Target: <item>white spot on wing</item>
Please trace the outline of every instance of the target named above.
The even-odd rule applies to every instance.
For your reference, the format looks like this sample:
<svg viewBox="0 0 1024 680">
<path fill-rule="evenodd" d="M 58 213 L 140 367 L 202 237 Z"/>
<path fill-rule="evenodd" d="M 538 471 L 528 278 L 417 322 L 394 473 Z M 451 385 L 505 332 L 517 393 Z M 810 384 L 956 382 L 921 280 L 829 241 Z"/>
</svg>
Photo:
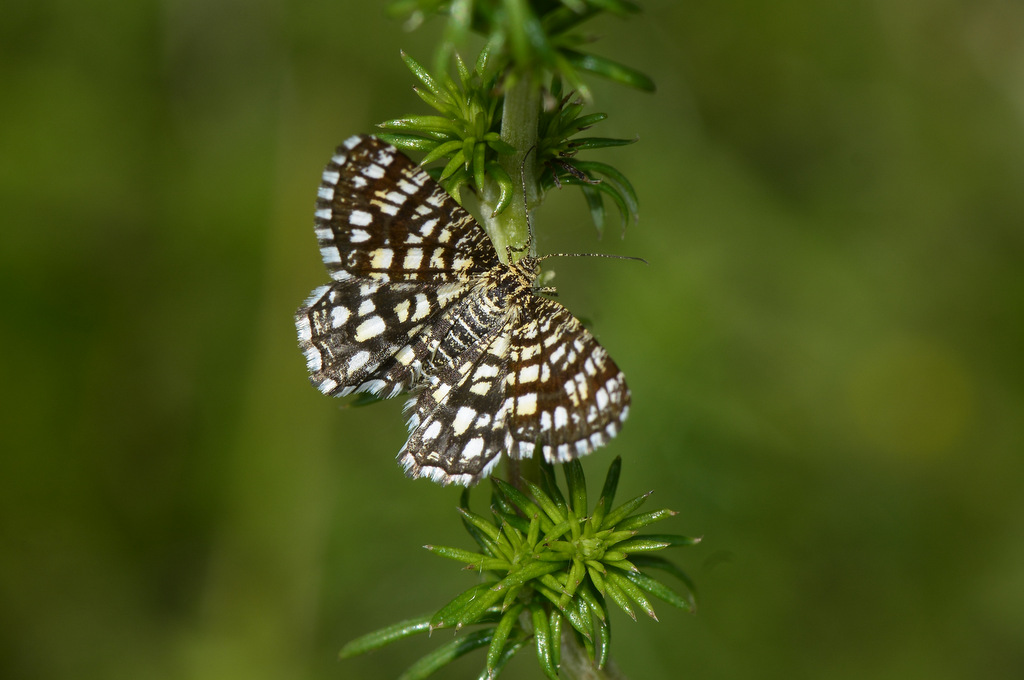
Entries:
<svg viewBox="0 0 1024 680">
<path fill-rule="evenodd" d="M 502 357 L 506 355 L 510 343 L 510 339 L 508 335 L 503 335 L 498 337 L 493 341 L 488 349 L 489 353 L 495 356 Z"/>
<path fill-rule="evenodd" d="M 536 413 L 537 399 L 537 393 L 528 393 L 517 398 L 516 405 L 516 410 L 519 415 L 532 415 Z"/>
<path fill-rule="evenodd" d="M 374 251 L 371 260 L 371 268 L 376 269 L 389 269 L 392 262 L 394 251 L 388 248 L 383 248 Z"/>
<path fill-rule="evenodd" d="M 386 328 L 385 324 L 380 316 L 372 316 L 357 327 L 354 337 L 355 342 L 363 342 L 384 332 Z"/>
<path fill-rule="evenodd" d="M 333 328 L 338 328 L 346 323 L 350 316 L 349 310 L 345 307 L 339 305 L 332 308 L 331 311 L 331 320 Z"/>
<path fill-rule="evenodd" d="M 434 249 L 429 261 L 429 267 L 436 269 L 445 269 L 444 257 L 445 249 L 440 247 Z"/>
<path fill-rule="evenodd" d="M 561 429 L 567 426 L 568 422 L 568 411 L 562 406 L 558 406 L 554 411 L 554 425 L 555 429 Z"/>
<path fill-rule="evenodd" d="M 394 311 L 400 322 L 404 323 L 408 319 L 410 304 L 409 300 L 403 300 L 402 302 L 395 306 Z"/>
<path fill-rule="evenodd" d="M 353 210 L 349 216 L 349 224 L 356 226 L 368 226 L 372 221 L 372 216 L 369 212 L 358 210 Z"/>
<path fill-rule="evenodd" d="M 412 248 L 407 251 L 403 264 L 403 268 L 407 270 L 415 270 L 419 269 L 423 256 L 423 251 L 419 248 Z"/>
<path fill-rule="evenodd" d="M 430 425 L 424 432 L 422 438 L 425 440 L 431 440 L 436 438 L 440 432 L 441 428 L 441 423 L 438 421 L 433 421 Z"/>
<path fill-rule="evenodd" d="M 368 351 L 363 350 L 355 354 L 348 362 L 347 370 L 351 373 L 365 366 L 371 356 Z"/>
<path fill-rule="evenodd" d="M 469 407 L 463 406 L 458 409 L 452 424 L 453 430 L 456 435 L 462 435 L 471 425 L 477 414 L 475 410 Z"/>
<path fill-rule="evenodd" d="M 468 459 L 473 459 L 479 457 L 483 450 L 484 444 L 483 438 L 479 437 L 472 439 L 467 443 L 462 452 L 462 457 Z"/>
<path fill-rule="evenodd" d="M 582 401 L 588 399 L 589 388 L 585 378 L 582 374 L 577 374 L 575 378 L 577 386 L 577 393 Z"/>
<path fill-rule="evenodd" d="M 412 318 L 413 321 L 418 321 L 426 317 L 430 311 L 430 306 L 427 297 L 423 294 L 416 294 L 416 308 Z"/>
<path fill-rule="evenodd" d="M 441 383 L 437 388 L 431 395 L 434 400 L 439 403 L 443 401 L 446 397 L 450 391 L 451 387 L 445 383 Z"/>
<path fill-rule="evenodd" d="M 499 372 L 498 367 L 494 365 L 485 363 L 481 363 L 478 367 L 473 376 L 473 380 L 479 380 L 485 378 L 492 378 L 497 376 Z"/>
<path fill-rule="evenodd" d="M 415 354 L 411 348 L 407 345 L 399 350 L 395 355 L 396 361 L 405 366 L 410 365 L 415 359 Z"/>
</svg>

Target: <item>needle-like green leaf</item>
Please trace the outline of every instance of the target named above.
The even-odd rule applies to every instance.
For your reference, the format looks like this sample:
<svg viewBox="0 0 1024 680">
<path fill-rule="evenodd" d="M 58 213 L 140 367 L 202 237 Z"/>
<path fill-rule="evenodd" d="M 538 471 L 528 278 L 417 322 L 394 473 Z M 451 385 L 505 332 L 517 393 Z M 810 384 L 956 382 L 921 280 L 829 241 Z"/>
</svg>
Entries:
<svg viewBox="0 0 1024 680">
<path fill-rule="evenodd" d="M 634 498 L 611 511 L 606 515 L 602 526 L 610 528 L 615 527 L 618 522 L 635 512 L 649 498 L 653 491 L 650 491 L 642 495 Z"/>
<path fill-rule="evenodd" d="M 362 636 L 351 641 L 344 646 L 339 653 L 339 658 L 348 658 L 381 648 L 386 645 L 401 639 L 429 631 L 431 617 L 425 616 L 399 622 Z"/>
<path fill-rule="evenodd" d="M 412 57 L 403 51 L 401 51 L 401 57 L 415 77 L 433 94 L 438 97 L 444 97 L 444 90 L 436 82 L 429 72 Z"/>
<path fill-rule="evenodd" d="M 506 643 L 513 628 L 517 625 L 519 616 L 524 606 L 522 603 L 517 603 L 509 608 L 503 615 L 499 623 L 495 628 L 494 632 L 487 655 L 486 666 L 489 671 L 492 671 L 500 661 Z"/>
<path fill-rule="evenodd" d="M 444 628 L 474 622 L 496 599 L 481 607 L 474 617 L 463 617 L 464 612 L 475 603 L 479 603 L 482 598 L 486 597 L 492 592 L 491 587 L 495 584 L 491 582 L 476 585 L 461 593 L 432 616 L 429 621 L 431 629 Z"/>
<path fill-rule="evenodd" d="M 541 487 L 528 480 L 524 481 L 533 499 L 540 507 L 553 524 L 557 524 L 566 521 L 566 515 L 548 495 L 543 491 Z"/>
<path fill-rule="evenodd" d="M 567 488 L 572 511 L 577 517 L 581 518 L 586 516 L 588 511 L 588 505 L 586 481 L 582 465 L 578 459 L 574 459 L 563 465 L 563 471 L 565 476 Z"/>
<path fill-rule="evenodd" d="M 636 530 L 667 518 L 672 517 L 678 514 L 677 512 L 669 509 L 660 510 L 629 517 L 619 522 L 615 527 L 619 530 Z"/>
<path fill-rule="evenodd" d="M 610 595 L 613 590 L 612 585 L 638 604 L 643 611 L 654 620 L 658 620 L 655 612 L 649 601 L 644 595 L 642 590 L 635 584 L 618 571 L 609 570 L 606 580 L 606 585 Z"/>
<path fill-rule="evenodd" d="M 672 575 L 684 583 L 691 594 L 696 594 L 696 588 L 691 578 L 686 573 L 673 563 L 666 559 L 659 556 L 649 555 L 636 555 L 631 560 L 636 566 L 649 569 L 652 568 L 659 569 Z"/>
<path fill-rule="evenodd" d="M 686 597 L 681 596 L 659 581 L 641 572 L 626 572 L 622 575 L 644 591 L 678 608 L 691 612 L 695 611 L 695 603 L 691 593 Z"/>
<path fill-rule="evenodd" d="M 652 79 L 641 72 L 618 62 L 593 54 L 583 53 L 568 49 L 564 49 L 560 52 L 568 62 L 578 68 L 605 77 L 618 83 L 636 88 L 643 91 L 651 92 L 655 91 L 656 87 Z"/>
<path fill-rule="evenodd" d="M 399 678 L 399 680 L 423 680 L 455 660 L 479 648 L 489 645 L 493 635 L 493 629 L 482 629 L 454 639 L 426 655 L 407 669 Z"/>
<path fill-rule="evenodd" d="M 558 680 L 557 669 L 554 663 L 552 651 L 552 639 L 549 620 L 545 611 L 539 602 L 534 602 L 529 605 L 538 661 L 546 675 L 552 680 Z"/>
</svg>

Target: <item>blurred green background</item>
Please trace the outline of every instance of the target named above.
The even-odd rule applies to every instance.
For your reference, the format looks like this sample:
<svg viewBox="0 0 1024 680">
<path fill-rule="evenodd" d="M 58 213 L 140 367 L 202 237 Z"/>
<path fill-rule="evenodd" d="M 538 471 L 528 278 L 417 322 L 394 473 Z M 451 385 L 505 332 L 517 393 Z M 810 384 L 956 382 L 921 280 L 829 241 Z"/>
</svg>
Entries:
<svg viewBox="0 0 1024 680">
<path fill-rule="evenodd" d="M 696 617 L 660 606 L 661 622 L 614 620 L 615 657 L 631 678 L 1024 678 L 1024 5 L 1010 0 L 920 0 L 660 2 L 632 20 L 595 23 L 596 51 L 647 71 L 660 86 L 653 97 L 596 81 L 596 107 L 612 117 L 593 132 L 642 140 L 599 157 L 623 169 L 641 193 L 641 223 L 598 240 L 575 189 L 552 196 L 537 217 L 540 251 L 612 252 L 646 257 L 651 266 L 594 259 L 555 261 L 561 300 L 593 327 L 630 379 L 635 408 L 620 438 L 585 463 L 595 485 L 614 456 L 625 458 L 621 496 L 656 489 L 652 505 L 681 511 L 664 530 L 705 536 L 704 544 L 675 555 L 700 586 Z M 0 480 L 0 676 L 21 679 L 390 678 L 450 632 L 342 663 L 335 656 L 342 643 L 365 631 L 436 608 L 474 579 L 419 547 L 425 543 L 469 546 L 454 511 L 459 491 L 405 479 L 393 459 L 405 438 L 398 400 L 362 410 L 343 409 L 309 387 L 294 337 L 292 310 L 326 279 L 311 230 L 312 204 L 322 167 L 337 142 L 386 118 L 422 111 L 398 49 L 429 61 L 440 25 L 407 34 L 371 1 L 129 0 L 6 2 L 0 27 L 2 385 Z M 532 655 L 523 654 L 507 677 L 539 678 Z M 442 677 L 475 678 L 480 654 Z"/>
</svg>

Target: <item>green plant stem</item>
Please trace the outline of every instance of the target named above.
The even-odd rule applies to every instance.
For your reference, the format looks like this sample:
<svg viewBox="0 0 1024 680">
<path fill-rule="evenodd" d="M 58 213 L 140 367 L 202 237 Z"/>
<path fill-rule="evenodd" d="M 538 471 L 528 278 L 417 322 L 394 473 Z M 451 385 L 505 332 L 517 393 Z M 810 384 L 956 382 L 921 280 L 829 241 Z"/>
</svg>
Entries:
<svg viewBox="0 0 1024 680">
<path fill-rule="evenodd" d="M 482 215 L 485 229 L 492 241 L 501 260 L 507 263 L 510 247 L 512 261 L 517 260 L 527 253 L 525 246 L 529 245 L 530 254 L 535 255 L 535 244 L 529 243 L 528 218 L 528 207 L 536 204 L 538 197 L 536 177 L 535 147 L 538 141 L 538 128 L 541 100 L 540 90 L 529 78 L 521 77 L 505 92 L 502 117 L 501 138 L 515 149 L 515 153 L 499 157 L 499 163 L 514 182 L 513 198 L 507 208 L 499 215 L 492 216 L 493 208 L 497 201 L 498 189 L 491 183 L 485 188 Z M 526 195 L 524 200 L 522 183 L 520 177 L 525 181 Z"/>
<path fill-rule="evenodd" d="M 628 680 L 626 676 L 622 674 L 614 663 L 610 660 L 604 669 L 598 668 L 577 640 L 574 634 L 568 632 L 563 634 L 561 663 L 558 674 L 568 680 Z"/>
</svg>

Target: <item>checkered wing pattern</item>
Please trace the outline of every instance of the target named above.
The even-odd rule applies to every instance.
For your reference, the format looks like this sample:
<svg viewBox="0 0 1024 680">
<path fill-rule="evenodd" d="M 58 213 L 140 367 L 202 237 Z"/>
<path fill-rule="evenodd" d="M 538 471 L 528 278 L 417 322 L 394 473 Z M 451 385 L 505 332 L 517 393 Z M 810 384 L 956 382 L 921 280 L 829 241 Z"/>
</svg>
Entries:
<svg viewBox="0 0 1024 680">
<path fill-rule="evenodd" d="M 510 265 L 501 264 L 481 227 L 407 157 L 373 137 L 356 136 L 343 143 L 324 171 L 316 205 L 315 228 L 321 254 L 333 282 L 315 289 L 296 315 L 298 336 L 314 386 L 335 397 L 363 391 L 389 397 L 408 390 L 413 395 L 405 407 L 411 435 L 398 456 L 410 476 L 427 476 L 441 483 L 471 484 L 488 475 L 503 454 L 524 458 L 539 450 L 550 461 L 565 461 L 590 452 L 614 437 L 629 411 L 629 393 L 621 372 L 591 334 L 560 304 L 537 294 L 535 284 L 540 262 L 530 256 Z"/>
<path fill-rule="evenodd" d="M 629 412 L 630 396 L 623 374 L 596 339 L 560 303 L 533 295 L 509 310 L 511 315 L 521 317 L 518 323 L 497 324 L 490 333 L 454 359 L 442 363 L 415 399 L 409 401 L 411 436 L 400 454 L 400 461 L 413 476 L 428 476 L 443 483 L 469 484 L 487 476 L 504 451 L 515 457 L 531 457 L 538 446 L 547 461 L 564 462 L 591 452 L 613 439 Z"/>
<path fill-rule="evenodd" d="M 317 197 L 314 222 L 321 255 L 334 284 L 317 288 L 296 315 L 300 346 L 305 355 L 312 382 L 323 392 L 336 397 L 363 391 L 390 397 L 409 389 L 417 378 L 420 358 L 412 350 L 416 339 L 437 313 L 466 293 L 468 281 L 500 264 L 486 236 L 471 217 L 441 187 L 404 155 L 373 137 L 354 136 L 340 146 L 324 170 Z"/>
<path fill-rule="evenodd" d="M 401 282 L 385 283 L 375 279 L 350 279 L 317 288 L 296 315 L 300 346 L 306 356 L 311 382 L 326 395 L 343 396 L 355 392 L 369 392 L 390 398 L 411 388 L 419 373 L 420 361 L 429 351 L 422 341 L 430 319 L 453 300 L 465 295 L 465 286 L 457 283 L 437 284 Z"/>
<path fill-rule="evenodd" d="M 509 369 L 508 360 L 509 337 L 506 329 L 500 329 L 460 358 L 460 363 L 448 365 L 429 377 L 415 398 L 407 404 L 411 434 L 399 455 L 400 462 L 411 476 L 427 476 L 441 483 L 471 484 L 488 475 L 510 446 L 505 381 Z"/>
<path fill-rule="evenodd" d="M 367 136 L 354 136 L 340 146 L 323 172 L 315 210 L 315 230 L 323 260 L 332 279 L 342 281 L 354 278 L 371 278 L 383 281 L 423 281 L 435 283 L 459 281 L 484 273 L 500 263 L 489 240 L 473 218 L 421 169 L 393 147 Z"/>
<path fill-rule="evenodd" d="M 615 436 L 629 412 L 630 394 L 623 374 L 594 336 L 562 305 L 550 299 L 538 298 L 533 305 L 523 308 L 524 319 L 513 335 L 509 353 L 509 365 L 516 368 L 507 375 L 508 424 L 521 456 L 529 456 L 538 443 L 546 460 L 564 462 L 592 452 Z"/>
</svg>

